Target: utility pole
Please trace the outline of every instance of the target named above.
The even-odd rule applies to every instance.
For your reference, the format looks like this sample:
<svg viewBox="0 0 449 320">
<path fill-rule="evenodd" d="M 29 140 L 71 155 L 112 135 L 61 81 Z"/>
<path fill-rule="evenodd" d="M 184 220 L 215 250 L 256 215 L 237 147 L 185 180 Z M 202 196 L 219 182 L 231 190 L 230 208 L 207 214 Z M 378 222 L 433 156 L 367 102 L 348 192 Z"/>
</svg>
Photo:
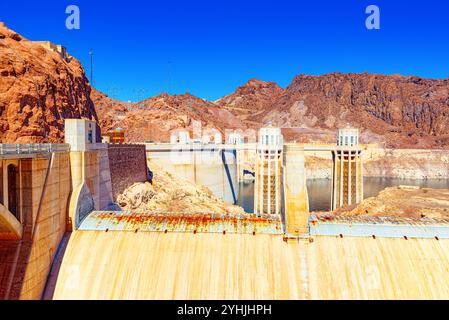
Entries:
<svg viewBox="0 0 449 320">
<path fill-rule="evenodd" d="M 94 86 L 93 77 L 93 56 L 94 54 L 92 49 L 91 48 L 89 52 L 90 58 L 90 80 L 91 86 Z"/>
</svg>

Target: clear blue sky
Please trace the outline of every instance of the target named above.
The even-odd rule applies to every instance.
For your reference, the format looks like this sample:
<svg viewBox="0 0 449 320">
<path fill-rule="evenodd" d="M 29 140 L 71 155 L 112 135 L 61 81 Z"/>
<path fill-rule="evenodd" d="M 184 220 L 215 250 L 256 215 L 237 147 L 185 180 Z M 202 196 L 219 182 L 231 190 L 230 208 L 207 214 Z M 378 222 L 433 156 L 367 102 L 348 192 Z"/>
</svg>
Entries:
<svg viewBox="0 0 449 320">
<path fill-rule="evenodd" d="M 173 93 L 189 92 L 205 99 L 214 100 L 231 92 L 251 78 L 274 81 L 285 88 L 297 73 L 316 75 L 332 72 L 365 72 L 391 74 L 396 73 L 434 78 L 449 78 L 449 5 L 447 0 L 406 1 L 400 0 L 285 1 L 242 0 L 176 1 L 128 0 L 124 1 L 86 0 L 0 1 L 0 20 L 29 39 L 48 40 L 65 45 L 71 54 L 80 60 L 89 74 L 89 48 L 95 51 L 94 82 L 98 89 L 116 98 L 135 101 L 166 91 Z M 371 4 L 379 5 L 381 12 L 381 30 L 371 32 L 365 28 L 365 8 Z M 65 8 L 71 4 L 79 5 L 81 13 L 81 29 L 69 31 L 65 27 Z"/>
</svg>

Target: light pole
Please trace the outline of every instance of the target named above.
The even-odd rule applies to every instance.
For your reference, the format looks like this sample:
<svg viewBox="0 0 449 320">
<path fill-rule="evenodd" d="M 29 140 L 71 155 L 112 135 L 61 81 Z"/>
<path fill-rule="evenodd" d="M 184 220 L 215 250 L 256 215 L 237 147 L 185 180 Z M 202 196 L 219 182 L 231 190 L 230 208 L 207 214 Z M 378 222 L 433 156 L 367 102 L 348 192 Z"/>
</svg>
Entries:
<svg viewBox="0 0 449 320">
<path fill-rule="evenodd" d="M 93 79 L 93 56 L 94 54 L 92 49 L 89 50 L 90 62 L 90 82 L 92 86 L 94 86 Z"/>
</svg>

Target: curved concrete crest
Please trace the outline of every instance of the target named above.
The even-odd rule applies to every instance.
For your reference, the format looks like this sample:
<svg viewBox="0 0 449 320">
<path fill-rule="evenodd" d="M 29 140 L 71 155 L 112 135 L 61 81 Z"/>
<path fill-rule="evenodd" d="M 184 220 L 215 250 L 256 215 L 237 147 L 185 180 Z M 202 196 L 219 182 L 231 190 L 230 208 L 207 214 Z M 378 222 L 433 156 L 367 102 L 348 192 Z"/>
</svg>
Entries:
<svg viewBox="0 0 449 320">
<path fill-rule="evenodd" d="M 81 223 L 87 215 L 94 211 L 94 201 L 91 193 L 89 188 L 86 183 L 84 183 L 78 187 L 73 191 L 70 202 L 69 216 L 72 221 L 74 229 L 78 229 Z"/>
<path fill-rule="evenodd" d="M 21 224 L 12 213 L 1 204 L 0 205 L 0 240 L 20 240 L 22 237 L 23 228 Z"/>
</svg>

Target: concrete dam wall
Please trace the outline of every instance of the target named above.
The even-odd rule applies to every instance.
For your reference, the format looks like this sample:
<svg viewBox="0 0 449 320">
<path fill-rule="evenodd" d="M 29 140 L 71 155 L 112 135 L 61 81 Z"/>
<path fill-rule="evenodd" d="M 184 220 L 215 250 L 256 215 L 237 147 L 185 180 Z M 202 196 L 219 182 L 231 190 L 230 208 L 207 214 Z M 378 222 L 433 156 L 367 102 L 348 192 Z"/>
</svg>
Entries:
<svg viewBox="0 0 449 320">
<path fill-rule="evenodd" d="M 68 231 L 76 230 L 84 219 L 94 210 L 107 210 L 113 203 L 113 190 L 120 190 L 128 184 L 146 181 L 146 163 L 144 146 L 111 146 L 99 144 L 93 144 L 84 150 L 70 150 L 70 145 L 52 145 L 47 151 L 37 152 L 30 149 L 24 153 L 20 153 L 20 147 L 15 148 L 13 154 L 0 157 L 0 168 L 2 179 L 0 193 L 0 299 L 38 299 L 42 297 L 50 269 L 64 235 Z M 136 162 L 141 164 L 140 168 L 134 166 Z M 122 156 L 129 151 L 130 157 Z M 123 175 L 128 175 L 127 179 L 123 179 Z M 134 154 L 136 149 L 140 156 Z M 124 170 L 118 170 L 122 165 Z"/>
<path fill-rule="evenodd" d="M 155 163 L 171 173 L 188 180 L 196 184 L 205 186 L 211 190 L 216 197 L 223 199 L 226 203 L 231 204 L 237 203 L 239 190 L 238 177 L 238 168 L 236 158 L 236 150 L 223 148 L 220 146 L 212 146 L 168 145 L 157 145 L 147 144 L 147 153 L 148 165 L 151 170 L 151 164 Z"/>
<path fill-rule="evenodd" d="M 78 231 L 72 235 L 59 274 L 53 299 L 284 299 L 446 299 L 449 295 L 449 255 L 449 240 L 421 239 L 357 238 L 316 236 L 312 242 L 285 243 L 280 235 L 256 234 L 230 234 L 224 235 L 207 233 L 195 234 L 191 233 L 129 232 Z"/>
<path fill-rule="evenodd" d="M 66 231 L 68 203 L 71 192 L 70 161 L 70 152 L 56 152 L 49 154 L 42 154 L 32 158 L 15 159 L 18 165 L 20 178 L 19 221 L 23 228 L 23 233 L 20 239 L 14 240 L 0 240 L 0 299 L 37 299 L 41 297 L 54 255 L 63 236 Z M 8 163 L 12 160 L 0 160 L 4 163 Z"/>
<path fill-rule="evenodd" d="M 371 229 L 382 233 L 400 230 L 396 225 L 389 227 L 370 222 L 313 220 L 307 215 L 307 194 L 304 179 L 294 179 L 304 173 L 304 151 L 295 147 L 285 149 L 285 197 L 287 230 L 282 230 L 280 221 L 269 221 L 226 216 L 182 216 L 182 218 L 134 214 L 128 216 L 96 211 L 105 210 L 113 203 L 113 191 L 124 187 L 115 183 L 130 173 L 129 183 L 141 178 L 142 173 L 131 176 L 136 162 L 135 155 L 127 159 L 125 146 L 116 148 L 112 157 L 108 146 L 93 144 L 82 150 L 61 146 L 55 150 L 27 155 L 2 156 L 1 160 L 2 178 L 0 221 L 0 299 L 41 299 L 45 290 L 54 299 L 446 299 L 449 295 L 449 240 L 432 233 L 438 229 L 412 224 L 406 229 L 427 231 L 429 238 L 412 238 L 407 234 L 391 237 L 371 236 Z M 164 150 L 150 150 L 146 157 L 138 146 L 135 153 L 139 163 L 155 162 L 213 190 L 216 195 L 233 202 L 238 193 L 235 151 L 211 147 L 205 152 L 193 148 L 170 159 L 173 154 Z M 54 281 L 48 282 L 48 274 Z M 438 226 L 447 230 L 447 225 Z M 288 237 L 299 234 L 303 237 Z"/>
</svg>

